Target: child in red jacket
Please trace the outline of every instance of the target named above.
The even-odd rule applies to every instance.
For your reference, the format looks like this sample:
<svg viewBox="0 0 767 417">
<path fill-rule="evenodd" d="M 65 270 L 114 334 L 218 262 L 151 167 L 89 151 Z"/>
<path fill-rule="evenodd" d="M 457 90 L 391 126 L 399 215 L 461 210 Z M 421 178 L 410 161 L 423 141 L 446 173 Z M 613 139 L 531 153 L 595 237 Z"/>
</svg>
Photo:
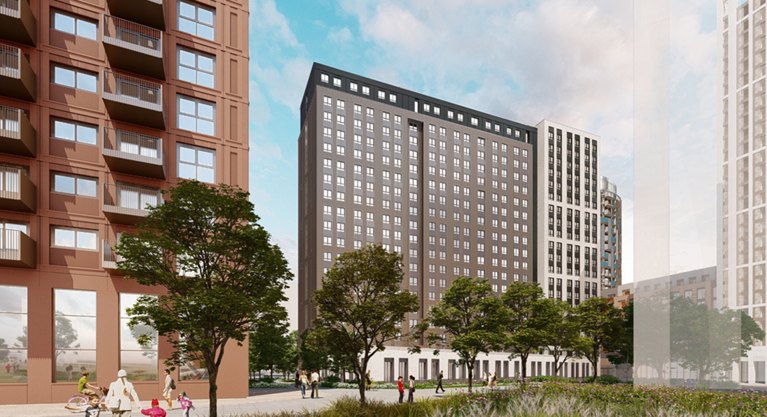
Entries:
<svg viewBox="0 0 767 417">
<path fill-rule="evenodd" d="M 166 411 L 159 407 L 159 403 L 157 399 L 152 399 L 151 404 L 152 407 L 148 409 L 142 409 L 141 412 L 144 416 L 145 415 L 152 417 L 166 417 Z"/>
</svg>

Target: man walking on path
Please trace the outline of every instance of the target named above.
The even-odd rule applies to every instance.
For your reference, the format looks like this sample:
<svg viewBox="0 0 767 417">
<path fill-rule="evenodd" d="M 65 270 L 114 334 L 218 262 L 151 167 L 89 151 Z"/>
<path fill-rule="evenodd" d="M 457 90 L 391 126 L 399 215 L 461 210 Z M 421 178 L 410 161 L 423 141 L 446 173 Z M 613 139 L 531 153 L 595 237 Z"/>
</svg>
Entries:
<svg viewBox="0 0 767 417">
<path fill-rule="evenodd" d="M 402 376 L 399 376 L 397 382 L 399 394 L 399 403 L 403 403 L 404 391 L 404 387 L 403 383 Z"/>
<path fill-rule="evenodd" d="M 443 386 L 443 377 L 444 379 L 443 373 L 441 370 L 437 378 L 438 382 L 437 389 L 436 387 L 435 393 L 439 393 L 440 388 L 444 394 L 445 390 Z"/>
<path fill-rule="evenodd" d="M 311 375 L 311 381 L 310 379 L 312 389 L 311 396 L 311 398 L 319 398 L 318 386 L 319 384 L 319 375 L 317 370 L 314 370 Z"/>
</svg>

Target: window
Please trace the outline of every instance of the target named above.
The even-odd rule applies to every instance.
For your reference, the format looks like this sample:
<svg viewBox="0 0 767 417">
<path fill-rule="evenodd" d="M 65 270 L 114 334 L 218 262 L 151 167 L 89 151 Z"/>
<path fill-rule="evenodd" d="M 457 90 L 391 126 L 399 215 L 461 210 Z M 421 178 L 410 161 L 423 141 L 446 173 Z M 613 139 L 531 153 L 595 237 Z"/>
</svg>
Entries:
<svg viewBox="0 0 767 417">
<path fill-rule="evenodd" d="M 117 186 L 117 202 L 119 207 L 144 210 L 158 205 L 161 201 L 161 194 L 159 190 L 155 189 L 118 183 Z"/>
<path fill-rule="evenodd" d="M 27 289 L 23 287 L 1 285 L 0 292 L 3 296 L 0 300 L 0 339 L 4 340 L 6 344 L 3 350 L 5 354 L 2 363 L 4 368 L 0 374 L 0 383 L 27 383 L 27 375 L 28 349 L 27 341 L 28 315 L 28 302 Z"/>
<path fill-rule="evenodd" d="M 78 229 L 54 226 L 53 229 L 53 246 L 61 248 L 70 248 L 88 250 L 97 250 L 97 232 L 94 230 Z"/>
<path fill-rule="evenodd" d="M 61 193 L 78 195 L 88 197 L 96 197 L 97 193 L 97 179 L 95 178 L 85 177 L 67 174 L 55 173 L 53 175 L 54 184 L 53 191 Z"/>
<path fill-rule="evenodd" d="M 178 156 L 177 176 L 181 178 L 190 179 L 195 179 L 204 182 L 211 183 L 215 183 L 215 151 L 209 149 L 201 148 L 179 143 L 177 146 Z"/>
<path fill-rule="evenodd" d="M 95 145 L 97 141 L 98 130 L 97 126 L 85 124 L 67 120 L 55 119 L 53 122 L 53 137 L 57 139 Z"/>
<path fill-rule="evenodd" d="M 186 96 L 178 95 L 178 128 L 211 136 L 215 134 L 215 103 Z"/>
<path fill-rule="evenodd" d="M 54 65 L 53 68 L 53 82 L 56 84 L 95 93 L 97 90 L 97 75 L 94 73 L 78 69 Z"/>
<path fill-rule="evenodd" d="M 53 17 L 52 22 L 53 28 L 57 30 L 93 40 L 97 40 L 97 23 L 91 20 L 86 19 L 80 16 L 69 15 L 57 10 L 53 10 Z"/>
<path fill-rule="evenodd" d="M 209 40 L 214 40 L 215 31 L 214 28 L 215 12 L 214 10 L 192 2 L 181 0 L 178 6 L 178 30 Z"/>
<path fill-rule="evenodd" d="M 97 307 L 96 291 L 87 291 L 54 289 L 54 351 L 55 369 L 54 382 L 74 382 L 79 380 L 82 367 L 90 373 L 90 381 L 97 381 L 96 357 L 97 321 L 96 315 Z"/>
<path fill-rule="evenodd" d="M 178 48 L 178 79 L 206 87 L 213 88 L 215 84 L 215 57 L 207 54 L 189 49 Z"/>
<path fill-rule="evenodd" d="M 158 354 L 158 335 L 155 329 L 143 324 L 137 325 L 132 329 L 127 325 L 131 317 L 127 310 L 135 305 L 141 295 L 120 293 L 120 369 L 126 369 L 132 381 L 158 381 L 158 366 L 157 362 Z M 149 343 L 144 345 L 139 343 L 139 337 L 145 336 Z"/>
</svg>

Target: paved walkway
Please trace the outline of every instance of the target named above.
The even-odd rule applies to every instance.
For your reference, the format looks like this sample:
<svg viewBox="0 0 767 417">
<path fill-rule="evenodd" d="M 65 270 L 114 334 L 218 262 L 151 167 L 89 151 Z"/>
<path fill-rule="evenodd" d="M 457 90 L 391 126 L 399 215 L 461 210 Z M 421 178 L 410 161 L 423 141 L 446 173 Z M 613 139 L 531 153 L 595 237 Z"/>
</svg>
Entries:
<svg viewBox="0 0 767 417">
<path fill-rule="evenodd" d="M 358 391 L 353 389 L 320 389 L 320 399 L 308 399 L 302 399 L 299 390 L 269 389 L 251 390 L 250 397 L 239 399 L 220 399 L 218 403 L 219 411 L 219 416 L 240 416 L 256 413 L 272 413 L 282 411 L 320 410 L 339 398 L 346 397 L 358 398 Z M 85 413 L 77 413 L 68 411 L 63 408 L 63 404 L 25 404 L 23 405 L 0 405 L 0 416 L 17 417 L 64 417 L 83 416 Z M 398 394 L 396 389 L 374 389 L 368 392 L 367 398 L 381 401 L 394 402 L 398 401 Z M 191 412 L 190 417 L 208 417 L 208 400 L 198 400 L 194 402 L 196 409 Z M 415 392 L 416 399 L 438 396 L 430 389 L 422 389 Z M 174 401 L 174 409 L 168 412 L 168 417 L 182 417 L 182 412 L 178 407 L 178 403 Z M 452 389 L 448 388 L 447 393 L 465 391 L 465 389 Z M 149 407 L 149 401 L 145 400 L 141 402 L 142 407 Z M 142 416 L 135 408 L 132 417 Z M 112 413 L 102 412 L 101 416 L 110 417 Z"/>
</svg>

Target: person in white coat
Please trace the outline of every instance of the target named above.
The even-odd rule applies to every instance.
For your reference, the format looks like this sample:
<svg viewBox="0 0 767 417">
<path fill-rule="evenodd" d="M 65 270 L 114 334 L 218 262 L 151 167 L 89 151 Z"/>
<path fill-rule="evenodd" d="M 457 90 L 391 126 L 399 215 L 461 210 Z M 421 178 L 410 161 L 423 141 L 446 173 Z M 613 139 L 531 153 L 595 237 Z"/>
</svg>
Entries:
<svg viewBox="0 0 767 417">
<path fill-rule="evenodd" d="M 130 417 L 133 407 L 139 405 L 139 398 L 134 388 L 133 384 L 127 381 L 127 371 L 120 369 L 117 374 L 118 379 L 110 384 L 108 393 L 105 399 L 106 404 L 111 410 L 114 417 Z"/>
</svg>

